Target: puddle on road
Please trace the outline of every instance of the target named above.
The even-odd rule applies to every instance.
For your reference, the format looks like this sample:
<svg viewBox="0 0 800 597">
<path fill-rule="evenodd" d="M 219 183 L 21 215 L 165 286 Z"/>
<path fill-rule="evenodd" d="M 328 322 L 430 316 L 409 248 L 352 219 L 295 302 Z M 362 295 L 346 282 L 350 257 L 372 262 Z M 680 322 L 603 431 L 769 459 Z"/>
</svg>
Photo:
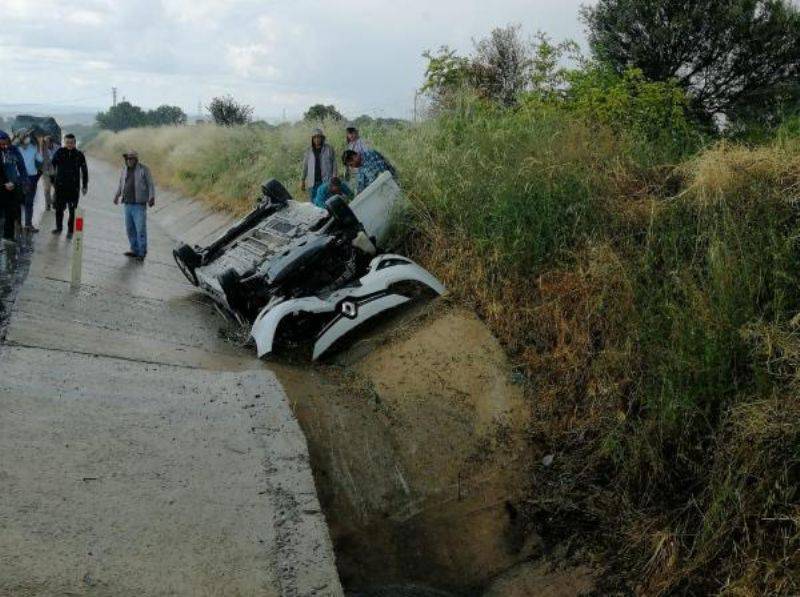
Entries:
<svg viewBox="0 0 800 597">
<path fill-rule="evenodd" d="M 8 321 L 12 307 L 18 292 L 29 270 L 33 251 L 33 242 L 31 238 L 24 237 L 17 244 L 10 244 L 0 239 L 0 342 L 5 339 Z M 0 217 L 0 227 L 3 221 Z"/>
</svg>

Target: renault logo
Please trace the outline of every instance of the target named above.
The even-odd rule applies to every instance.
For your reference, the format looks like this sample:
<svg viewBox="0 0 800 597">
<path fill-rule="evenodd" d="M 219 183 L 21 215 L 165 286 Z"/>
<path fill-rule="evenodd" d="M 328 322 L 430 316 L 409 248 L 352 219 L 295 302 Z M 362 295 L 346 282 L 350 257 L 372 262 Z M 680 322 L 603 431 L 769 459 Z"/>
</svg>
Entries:
<svg viewBox="0 0 800 597">
<path fill-rule="evenodd" d="M 357 316 L 358 311 L 357 306 L 354 302 L 350 301 L 344 301 L 341 306 L 341 311 L 344 316 L 353 319 Z"/>
</svg>

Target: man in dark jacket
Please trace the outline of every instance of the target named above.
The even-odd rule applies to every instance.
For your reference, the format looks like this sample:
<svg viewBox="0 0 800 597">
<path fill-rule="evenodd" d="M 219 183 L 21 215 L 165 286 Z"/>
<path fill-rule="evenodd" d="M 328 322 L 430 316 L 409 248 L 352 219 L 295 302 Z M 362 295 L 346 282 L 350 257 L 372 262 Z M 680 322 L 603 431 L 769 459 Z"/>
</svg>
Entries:
<svg viewBox="0 0 800 597">
<path fill-rule="evenodd" d="M 75 212 L 81 194 L 85 195 L 88 191 L 88 172 L 86 160 L 84 154 L 76 148 L 76 140 L 74 135 L 69 134 L 65 136 L 65 146 L 58 149 L 52 159 L 52 165 L 55 170 L 55 191 L 56 227 L 52 232 L 59 235 L 63 229 L 63 216 L 66 207 L 69 211 L 67 239 L 72 238 L 74 228 Z"/>
<path fill-rule="evenodd" d="M 0 183 L 0 207 L 4 215 L 4 223 L 3 238 L 10 243 L 15 243 L 16 225 L 20 220 L 24 189 L 27 173 L 22 155 L 16 147 L 11 144 L 10 136 L 5 131 L 0 131 L 0 170 L 2 170 L 2 179 Z"/>
</svg>

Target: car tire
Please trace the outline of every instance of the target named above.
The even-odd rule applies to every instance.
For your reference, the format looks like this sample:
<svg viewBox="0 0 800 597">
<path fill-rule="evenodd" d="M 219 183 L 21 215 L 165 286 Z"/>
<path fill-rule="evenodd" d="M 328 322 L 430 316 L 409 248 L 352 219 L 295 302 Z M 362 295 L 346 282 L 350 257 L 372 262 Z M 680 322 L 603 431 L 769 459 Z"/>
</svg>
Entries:
<svg viewBox="0 0 800 597">
<path fill-rule="evenodd" d="M 263 196 L 268 197 L 275 203 L 285 203 L 293 198 L 288 191 L 280 182 L 275 179 L 271 179 L 262 184 L 262 192 Z"/>
<path fill-rule="evenodd" d="M 225 295 L 228 305 L 234 313 L 248 318 L 248 302 L 246 297 L 242 291 L 239 274 L 234 269 L 228 269 L 218 277 L 219 284 Z"/>
<path fill-rule="evenodd" d="M 198 280 L 194 270 L 200 265 L 201 261 L 200 257 L 193 248 L 186 244 L 182 244 L 173 251 L 173 256 L 178 267 L 185 276 L 194 286 L 198 286 Z"/>
</svg>

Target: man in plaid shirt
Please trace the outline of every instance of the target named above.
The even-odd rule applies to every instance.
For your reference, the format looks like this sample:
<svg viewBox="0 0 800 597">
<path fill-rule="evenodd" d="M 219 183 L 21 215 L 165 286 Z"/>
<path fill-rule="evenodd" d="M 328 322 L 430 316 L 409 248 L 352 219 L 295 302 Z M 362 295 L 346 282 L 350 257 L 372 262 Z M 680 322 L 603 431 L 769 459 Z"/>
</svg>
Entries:
<svg viewBox="0 0 800 597">
<path fill-rule="evenodd" d="M 384 171 L 388 171 L 394 176 L 396 176 L 396 172 L 393 166 L 378 152 L 374 150 L 367 150 L 361 153 L 351 150 L 346 150 L 343 155 L 343 161 L 346 166 L 352 168 L 358 168 L 357 189 L 357 193 L 361 193 L 364 190 Z"/>
</svg>

